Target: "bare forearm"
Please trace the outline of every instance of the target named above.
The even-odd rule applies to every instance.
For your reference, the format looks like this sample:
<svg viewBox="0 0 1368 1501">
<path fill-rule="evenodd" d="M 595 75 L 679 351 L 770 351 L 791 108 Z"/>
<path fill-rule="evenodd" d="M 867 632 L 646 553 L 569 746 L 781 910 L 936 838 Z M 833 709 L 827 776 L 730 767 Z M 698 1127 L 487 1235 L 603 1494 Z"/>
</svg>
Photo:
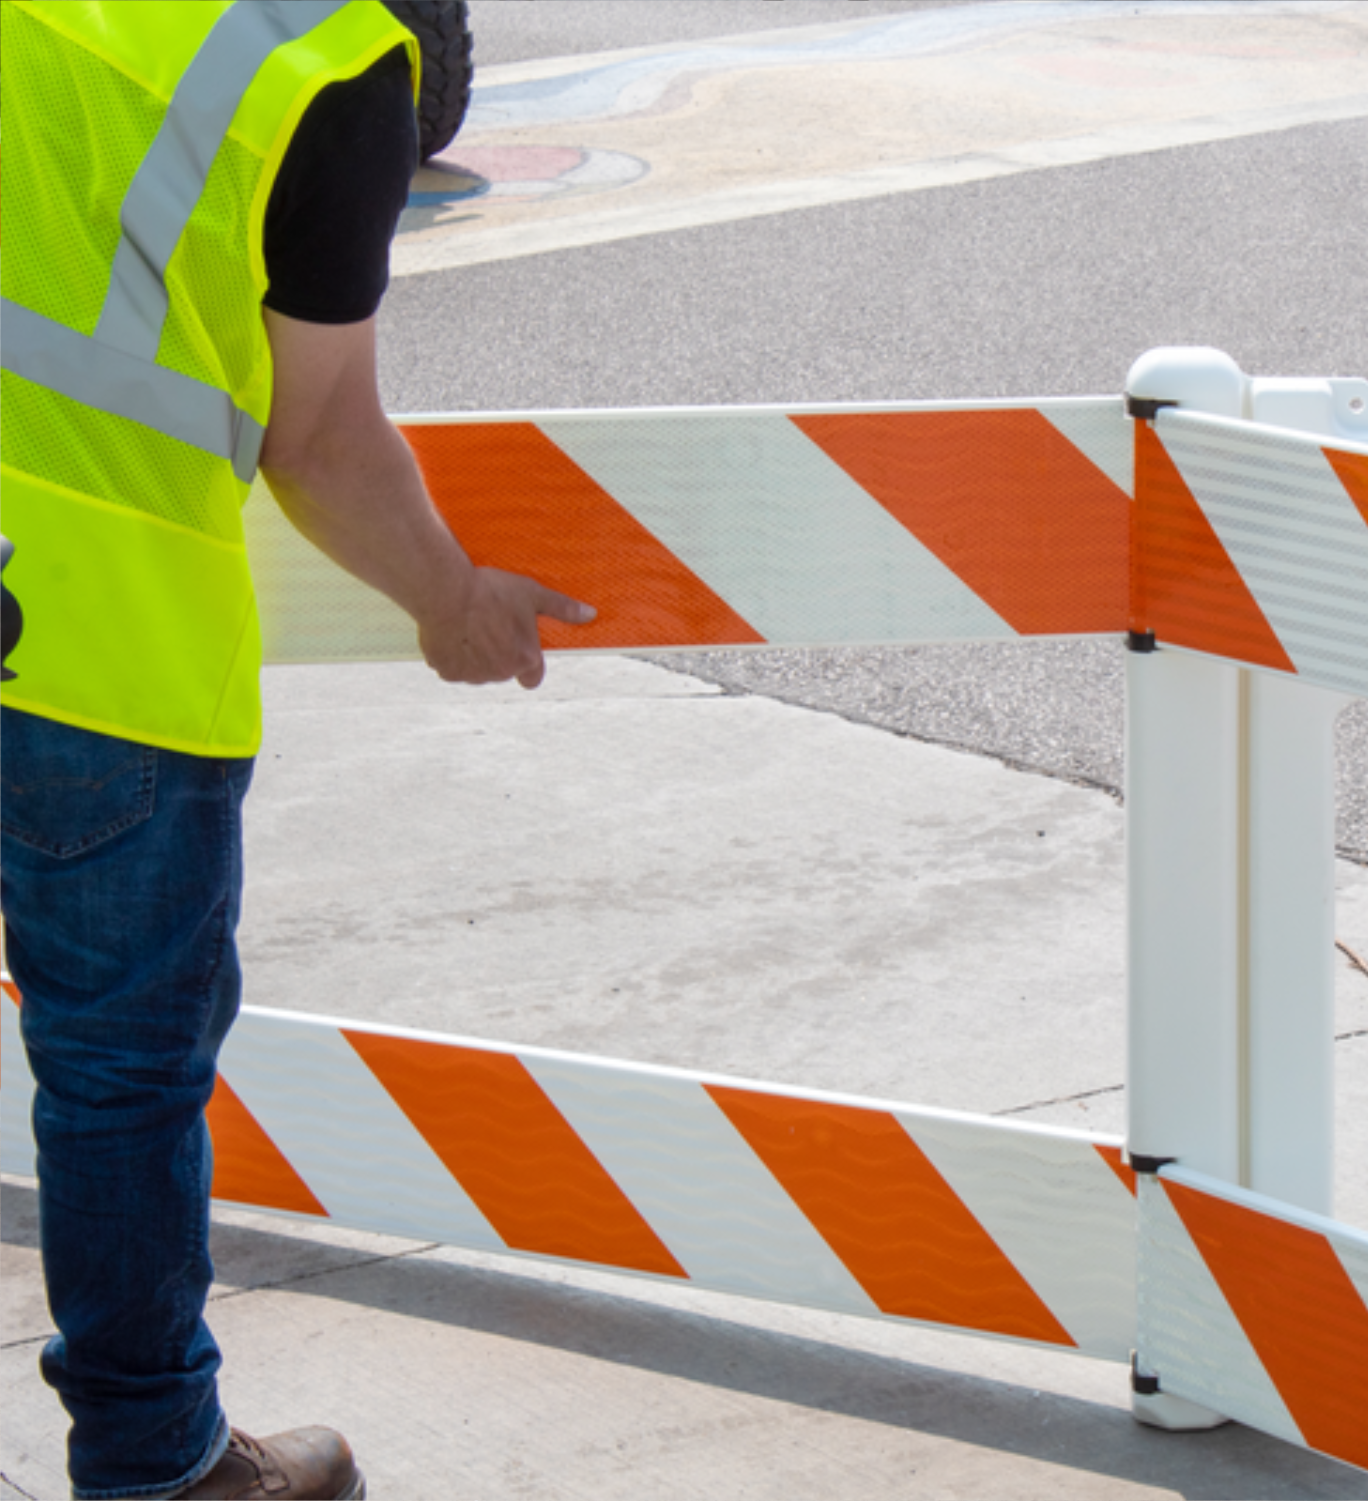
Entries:
<svg viewBox="0 0 1368 1501">
<path fill-rule="evenodd" d="M 515 678 L 527 688 L 540 683 L 544 669 L 538 630 L 539 615 L 578 625 L 593 620 L 594 610 L 526 577 L 472 564 L 433 506 L 413 455 L 381 409 L 375 382 L 374 323 L 334 326 L 300 323 L 266 309 L 265 320 L 275 362 L 275 393 L 261 458 L 261 471 L 288 517 L 302 534 L 352 574 L 386 594 L 414 618 L 424 659 L 444 680 L 480 683 Z"/>
<path fill-rule="evenodd" d="M 347 571 L 388 596 L 419 623 L 444 607 L 459 605 L 472 586 L 474 571 L 468 558 L 431 503 L 413 455 L 397 430 L 381 416 L 332 429 L 287 467 L 263 466 L 263 475 L 288 518 L 301 533 Z"/>
</svg>

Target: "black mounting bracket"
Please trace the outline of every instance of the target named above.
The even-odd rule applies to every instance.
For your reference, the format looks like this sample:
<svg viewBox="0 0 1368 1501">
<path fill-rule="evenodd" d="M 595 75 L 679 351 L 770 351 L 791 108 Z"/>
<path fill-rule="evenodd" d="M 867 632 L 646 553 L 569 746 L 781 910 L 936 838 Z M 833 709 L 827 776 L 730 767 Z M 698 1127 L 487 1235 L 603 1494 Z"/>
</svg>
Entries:
<svg viewBox="0 0 1368 1501">
<path fill-rule="evenodd" d="M 1135 1394 L 1143 1396 L 1154 1396 L 1160 1394 L 1160 1382 L 1158 1376 L 1146 1375 L 1142 1374 L 1139 1369 L 1137 1353 L 1133 1351 L 1131 1355 L 1131 1388 Z"/>
<path fill-rule="evenodd" d="M 1172 400 L 1135 397 L 1127 393 L 1125 397 L 1125 406 L 1126 414 L 1133 419 L 1152 421 L 1160 409 L 1168 407 L 1176 407 L 1180 405 L 1178 401 Z"/>
</svg>

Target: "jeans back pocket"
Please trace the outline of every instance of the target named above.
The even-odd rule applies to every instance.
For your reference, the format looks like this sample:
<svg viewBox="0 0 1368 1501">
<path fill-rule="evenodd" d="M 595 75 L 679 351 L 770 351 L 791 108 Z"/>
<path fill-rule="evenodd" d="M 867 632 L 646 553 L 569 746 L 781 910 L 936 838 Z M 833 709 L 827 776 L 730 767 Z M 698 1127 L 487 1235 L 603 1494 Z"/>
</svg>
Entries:
<svg viewBox="0 0 1368 1501">
<path fill-rule="evenodd" d="M 155 800 L 157 757 L 156 749 L 10 709 L 3 710 L 3 755 L 0 759 L 0 823 L 6 836 L 55 858 L 67 859 L 91 849 L 152 816 Z"/>
</svg>

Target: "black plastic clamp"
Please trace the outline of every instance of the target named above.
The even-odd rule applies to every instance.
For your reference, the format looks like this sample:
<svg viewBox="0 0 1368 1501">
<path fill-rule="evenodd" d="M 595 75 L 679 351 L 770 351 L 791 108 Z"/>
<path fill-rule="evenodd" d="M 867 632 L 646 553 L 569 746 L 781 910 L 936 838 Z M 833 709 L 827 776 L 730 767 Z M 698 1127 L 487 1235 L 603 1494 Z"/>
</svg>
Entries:
<svg viewBox="0 0 1368 1501">
<path fill-rule="evenodd" d="M 1128 650 L 1139 653 L 1151 653 L 1158 650 L 1154 631 L 1147 631 L 1141 632 L 1132 630 L 1127 633 L 1126 645 Z"/>
<path fill-rule="evenodd" d="M 1131 1351 L 1131 1388 L 1136 1395 L 1147 1396 L 1154 1396 L 1160 1394 L 1160 1382 L 1157 1376 L 1142 1374 L 1139 1369 L 1137 1352 Z"/>
<path fill-rule="evenodd" d="M 1177 1162 L 1176 1158 L 1169 1156 L 1149 1156 L 1141 1154 L 1130 1154 L 1129 1159 L 1129 1164 L 1133 1171 L 1139 1174 L 1155 1175 L 1165 1166 Z"/>
<path fill-rule="evenodd" d="M 1152 421 L 1160 409 L 1180 406 L 1179 402 L 1174 400 L 1136 397 L 1128 393 L 1125 397 L 1125 414 L 1132 419 Z"/>
</svg>

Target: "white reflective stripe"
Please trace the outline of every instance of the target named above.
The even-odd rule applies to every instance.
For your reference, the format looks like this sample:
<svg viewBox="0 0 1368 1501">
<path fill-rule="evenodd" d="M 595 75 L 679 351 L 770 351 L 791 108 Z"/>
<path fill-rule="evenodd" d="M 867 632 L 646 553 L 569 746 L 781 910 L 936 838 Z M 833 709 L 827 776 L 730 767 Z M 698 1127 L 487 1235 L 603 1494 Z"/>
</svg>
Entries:
<svg viewBox="0 0 1368 1501">
<path fill-rule="evenodd" d="M 1122 398 L 1094 398 L 1073 400 L 1042 399 L 1036 410 L 1111 480 L 1126 497 L 1134 497 L 1134 440 L 1133 423 L 1126 416 Z"/>
<path fill-rule="evenodd" d="M 0 1171 L 34 1177 L 36 1168 L 31 1112 L 35 1088 L 22 1041 L 18 1007 L 8 993 L 0 997 Z"/>
<path fill-rule="evenodd" d="M 245 1008 L 224 1046 L 220 1061 L 222 1076 L 334 1220 L 352 1227 L 495 1250 L 504 1249 L 504 1241 L 334 1024 L 266 1014 Z"/>
<path fill-rule="evenodd" d="M 1336 1231 L 1327 1232 L 1326 1237 L 1364 1305 L 1368 1308 L 1368 1236 L 1361 1231 L 1352 1237 Z"/>
<path fill-rule="evenodd" d="M 1135 1199 L 1088 1139 L 1012 1125 L 954 1121 L 901 1110 L 898 1119 L 975 1218 L 1085 1353 L 1124 1362 L 1135 1344 Z"/>
<path fill-rule="evenodd" d="M 1300 675 L 1320 684 L 1361 694 L 1368 690 L 1368 524 L 1340 482 L 1321 447 L 1326 440 L 1164 408 L 1158 415 L 1157 427 L 1165 447 Z"/>
<path fill-rule="evenodd" d="M 225 392 L 104 344 L 6 299 L 0 306 L 0 342 L 4 368 L 26 380 L 99 411 L 130 420 L 232 463 L 236 476 L 249 484 L 254 475 L 265 428 L 236 406 Z"/>
<path fill-rule="evenodd" d="M 686 1271 L 690 1280 L 706 1288 L 873 1316 L 878 1308 L 703 1088 L 694 1080 L 530 1054 L 520 1055 L 528 1070 Z"/>
<path fill-rule="evenodd" d="M 1306 1441 L 1158 1179 L 1144 1174 L 1139 1176 L 1138 1346 L 1142 1368 L 1159 1376 L 1161 1391 L 1192 1400 L 1291 1443 L 1304 1446 Z"/>
<path fill-rule="evenodd" d="M 264 480 L 259 477 L 242 511 L 247 553 L 250 559 L 262 630 L 264 659 L 266 663 L 419 659 L 414 621 L 386 596 L 355 579 L 302 537 L 277 505 Z"/>
<path fill-rule="evenodd" d="M 236 0 L 215 23 L 176 87 L 161 126 L 131 182 L 120 210 L 122 236 L 112 261 L 110 285 L 95 333 L 96 340 L 150 362 L 155 360 L 170 300 L 163 276 L 202 192 L 216 155 L 244 95 L 267 57 L 280 46 L 300 38 L 342 8 L 347 0 Z"/>
<path fill-rule="evenodd" d="M 699 414 L 541 418 L 539 428 L 769 642 L 793 644 L 1015 638 L 1008 624 L 782 413 Z"/>
</svg>

